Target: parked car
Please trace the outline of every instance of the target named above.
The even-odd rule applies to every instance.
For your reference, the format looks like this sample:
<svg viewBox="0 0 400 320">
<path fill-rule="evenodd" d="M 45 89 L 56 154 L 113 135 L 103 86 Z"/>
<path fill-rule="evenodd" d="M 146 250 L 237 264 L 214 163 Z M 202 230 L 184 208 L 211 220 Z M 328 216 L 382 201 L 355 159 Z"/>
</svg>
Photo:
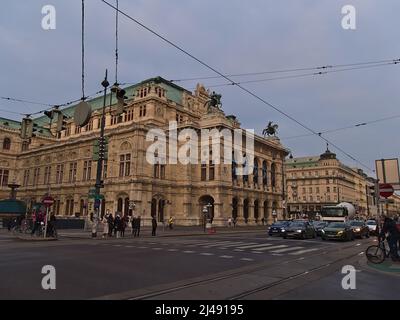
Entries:
<svg viewBox="0 0 400 320">
<path fill-rule="evenodd" d="M 322 239 L 325 240 L 331 240 L 331 239 L 348 241 L 353 240 L 354 240 L 354 234 L 352 229 L 349 224 L 342 222 L 331 222 L 323 229 L 322 230 Z"/>
<path fill-rule="evenodd" d="M 274 223 L 269 227 L 268 232 L 269 236 L 273 236 L 276 235 L 281 236 L 283 231 L 285 230 L 285 227 L 289 225 L 290 221 L 285 220 L 281 220 Z"/>
<path fill-rule="evenodd" d="M 378 229 L 377 222 L 374 220 L 367 220 L 366 224 L 369 229 L 370 235 L 377 235 L 378 231 Z"/>
<path fill-rule="evenodd" d="M 328 222 L 324 221 L 314 221 L 313 224 L 317 236 L 322 236 L 322 229 L 325 228 L 328 224 Z"/>
<path fill-rule="evenodd" d="M 284 239 L 289 238 L 299 238 L 301 239 L 314 238 L 316 237 L 316 233 L 314 228 L 312 224 L 308 222 L 302 221 L 296 221 L 292 222 L 287 226 L 283 232 L 283 237 Z"/>
<path fill-rule="evenodd" d="M 369 238 L 370 234 L 369 228 L 364 221 L 358 220 L 352 220 L 354 221 L 350 221 L 349 224 L 352 229 L 354 236 L 357 237 L 363 238 L 364 236 L 367 238 Z"/>
</svg>

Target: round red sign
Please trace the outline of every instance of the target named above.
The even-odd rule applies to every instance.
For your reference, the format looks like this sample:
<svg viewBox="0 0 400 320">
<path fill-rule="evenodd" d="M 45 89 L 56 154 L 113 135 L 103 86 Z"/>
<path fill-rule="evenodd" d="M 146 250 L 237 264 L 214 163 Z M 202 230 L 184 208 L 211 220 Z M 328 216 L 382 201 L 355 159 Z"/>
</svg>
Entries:
<svg viewBox="0 0 400 320">
<path fill-rule="evenodd" d="M 380 196 L 386 198 L 387 198 L 393 195 L 394 191 L 393 186 L 390 184 L 380 184 L 379 187 Z"/>
<path fill-rule="evenodd" d="M 42 203 L 46 206 L 50 206 L 54 204 L 54 200 L 51 196 L 47 196 L 43 198 Z"/>
</svg>

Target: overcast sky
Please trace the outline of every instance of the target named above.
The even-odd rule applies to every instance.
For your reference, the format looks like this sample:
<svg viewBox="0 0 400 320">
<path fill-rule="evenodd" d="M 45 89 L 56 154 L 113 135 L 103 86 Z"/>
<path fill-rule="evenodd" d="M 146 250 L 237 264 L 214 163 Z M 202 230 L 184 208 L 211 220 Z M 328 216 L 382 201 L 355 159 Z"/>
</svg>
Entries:
<svg viewBox="0 0 400 320">
<path fill-rule="evenodd" d="M 352 63 L 400 58 L 399 24 L 400 0 L 248 0 L 120 0 L 120 9 L 136 18 L 224 73 L 242 73 Z M 14 97 L 55 104 L 79 98 L 81 94 L 80 35 L 81 0 L 16 0 L 3 2 L 0 14 L 0 71 L 0 96 Z M 247 84 L 245 86 L 303 123 L 319 132 L 392 116 L 400 115 L 399 101 L 400 93 L 400 64 L 375 68 L 334 73 L 326 75 Z M 120 15 L 120 47 L 119 82 L 136 82 L 159 75 L 169 79 L 215 75 L 208 70 L 124 17 Z M 114 54 L 115 12 L 99 0 L 86 0 L 86 94 L 99 91 L 105 68 L 114 74 Z M 397 132 L 399 118 L 362 127 L 327 134 L 326 137 L 368 166 L 374 169 L 374 159 L 398 156 L 400 144 Z M 223 108 L 226 114 L 236 114 L 244 128 L 254 128 L 259 133 L 269 120 L 279 123 L 279 136 L 283 138 L 309 133 L 305 129 L 233 86 L 214 88 L 222 94 Z M 321 154 L 326 144 L 316 136 L 281 140 L 297 156 Z M 349 3 L 357 9 L 356 30 L 343 30 L 341 23 L 342 17 L 341 8 Z M 48 3 L 56 7 L 56 29 L 44 31 L 41 26 L 42 7 Z M 41 110 L 42 106 L 0 101 L 0 109 L 25 112 Z M 281 76 L 281 74 L 236 78 L 236 81 L 259 79 Z M 342 161 L 351 166 L 360 166 L 332 147 Z M 220 78 L 201 81 L 206 85 L 224 83 Z M 195 87 L 196 81 L 178 83 L 188 89 Z M 0 116 L 17 119 L 17 115 L 0 111 Z"/>
</svg>

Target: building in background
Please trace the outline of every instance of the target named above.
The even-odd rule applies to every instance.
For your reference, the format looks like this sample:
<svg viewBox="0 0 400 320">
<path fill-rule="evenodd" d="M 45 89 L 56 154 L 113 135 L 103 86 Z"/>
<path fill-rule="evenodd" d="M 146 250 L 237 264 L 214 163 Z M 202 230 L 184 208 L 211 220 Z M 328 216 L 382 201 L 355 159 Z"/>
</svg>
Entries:
<svg viewBox="0 0 400 320">
<path fill-rule="evenodd" d="M 350 168 L 339 161 L 334 153 L 327 148 L 326 151 L 319 156 L 313 156 L 287 159 L 285 163 L 285 167 L 287 186 L 287 191 L 288 213 L 292 216 L 301 216 L 305 215 L 313 217 L 320 212 L 322 207 L 328 205 L 336 205 L 342 202 L 348 202 L 355 206 L 357 215 L 365 217 L 370 216 L 375 216 L 377 212 L 377 208 L 374 199 L 375 180 L 367 176 L 362 170 L 355 168 Z"/>
<path fill-rule="evenodd" d="M 283 217 L 284 183 L 284 160 L 288 152 L 276 137 L 266 138 L 255 136 L 254 172 L 246 176 L 236 175 L 235 164 L 215 164 L 211 162 L 185 165 L 181 164 L 149 164 L 146 160 L 146 150 L 152 142 L 145 139 L 149 129 L 157 128 L 168 132 L 170 121 L 176 121 L 179 132 L 190 127 L 195 130 L 208 129 L 240 129 L 240 124 L 235 116 L 226 116 L 220 108 L 207 108 L 206 103 L 210 98 L 209 92 L 200 84 L 193 93 L 159 77 L 150 79 L 126 88 L 127 104 L 123 115 L 114 115 L 113 108 L 117 101 L 114 97 L 107 96 L 106 123 L 105 132 L 108 142 L 108 157 L 104 163 L 103 174 L 104 188 L 100 191 L 104 197 L 99 211 L 126 214 L 140 214 L 145 222 L 149 222 L 154 215 L 160 223 L 172 215 L 176 224 L 187 225 L 201 225 L 204 221 L 204 210 L 212 217 L 215 224 L 225 224 L 229 217 L 236 217 L 239 224 L 260 224 L 263 217 L 268 221 Z M 73 121 L 75 106 L 71 106 L 61 111 L 69 117 L 65 130 L 56 134 L 54 121 L 51 126 L 46 115 L 33 120 L 37 125 L 34 137 L 27 141 L 20 139 L 21 123 L 0 118 L 0 135 L 3 147 L 0 151 L 0 168 L 1 172 L 0 199 L 8 197 L 7 181 L 12 180 L 21 185 L 18 196 L 27 202 L 29 208 L 48 192 L 56 199 L 52 209 L 58 216 L 87 216 L 93 209 L 93 199 L 89 198 L 90 189 L 94 189 L 97 163 L 93 158 L 95 143 L 99 136 L 103 96 L 88 101 L 93 109 L 89 123 L 83 127 L 76 126 Z M 178 148 L 187 141 L 179 141 Z"/>
</svg>

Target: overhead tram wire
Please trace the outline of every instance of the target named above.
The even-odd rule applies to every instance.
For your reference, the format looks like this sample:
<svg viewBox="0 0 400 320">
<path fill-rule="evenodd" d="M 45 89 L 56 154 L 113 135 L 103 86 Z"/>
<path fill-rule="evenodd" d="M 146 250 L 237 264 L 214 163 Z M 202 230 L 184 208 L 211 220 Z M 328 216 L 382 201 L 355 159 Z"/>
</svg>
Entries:
<svg viewBox="0 0 400 320">
<path fill-rule="evenodd" d="M 375 65 L 362 66 L 343 69 L 337 70 L 324 71 L 294 75 L 278 77 L 263 79 L 259 79 L 242 81 L 231 83 L 227 83 L 211 85 L 207 85 L 207 87 L 212 88 L 227 86 L 229 86 L 237 84 L 247 84 L 265 82 L 286 79 L 299 78 L 317 76 L 321 76 L 326 75 L 330 73 L 335 73 L 356 70 L 363 69 L 367 69 L 377 67 L 392 65 L 400 64 L 400 61 L 396 61 L 394 62 L 386 63 Z"/>
<path fill-rule="evenodd" d="M 372 172 L 375 171 L 369 167 L 341 148 L 326 138 L 321 136 L 317 132 L 293 117 L 284 111 L 281 110 L 277 107 L 251 91 L 240 84 L 235 85 L 242 90 L 281 114 L 290 119 L 308 131 L 309 131 L 331 145 L 335 148 L 354 161 Z M 104 0 L 101 1 L 120 13 L 143 28 L 156 36 L 191 58 L 228 81 L 234 84 L 234 81 L 216 69 L 195 56 L 179 46 L 158 33 L 153 30 L 137 20 Z"/>
<path fill-rule="evenodd" d="M 288 69 L 274 70 L 269 71 L 253 72 L 244 73 L 228 74 L 227 77 L 241 77 L 262 75 L 266 74 L 287 73 L 303 71 L 320 70 L 326 70 L 338 68 L 343 68 L 357 66 L 378 64 L 395 63 L 400 63 L 400 59 L 388 59 L 384 60 L 381 60 L 365 62 L 361 62 L 345 64 L 329 65 L 320 66 Z M 222 77 L 220 76 L 204 76 L 202 77 L 197 77 L 177 79 L 173 79 L 168 81 L 175 82 L 181 82 L 202 80 L 217 79 Z"/>
<path fill-rule="evenodd" d="M 333 129 L 322 131 L 317 133 L 320 135 L 324 134 L 337 132 L 361 127 L 380 122 L 387 121 L 395 119 L 400 118 L 400 115 L 394 115 L 396 116 L 387 117 L 370 121 L 359 123 L 349 126 Z M 281 138 L 281 140 L 289 140 L 299 138 L 314 136 L 314 134 L 305 134 L 301 135 L 296 135 Z"/>
</svg>

